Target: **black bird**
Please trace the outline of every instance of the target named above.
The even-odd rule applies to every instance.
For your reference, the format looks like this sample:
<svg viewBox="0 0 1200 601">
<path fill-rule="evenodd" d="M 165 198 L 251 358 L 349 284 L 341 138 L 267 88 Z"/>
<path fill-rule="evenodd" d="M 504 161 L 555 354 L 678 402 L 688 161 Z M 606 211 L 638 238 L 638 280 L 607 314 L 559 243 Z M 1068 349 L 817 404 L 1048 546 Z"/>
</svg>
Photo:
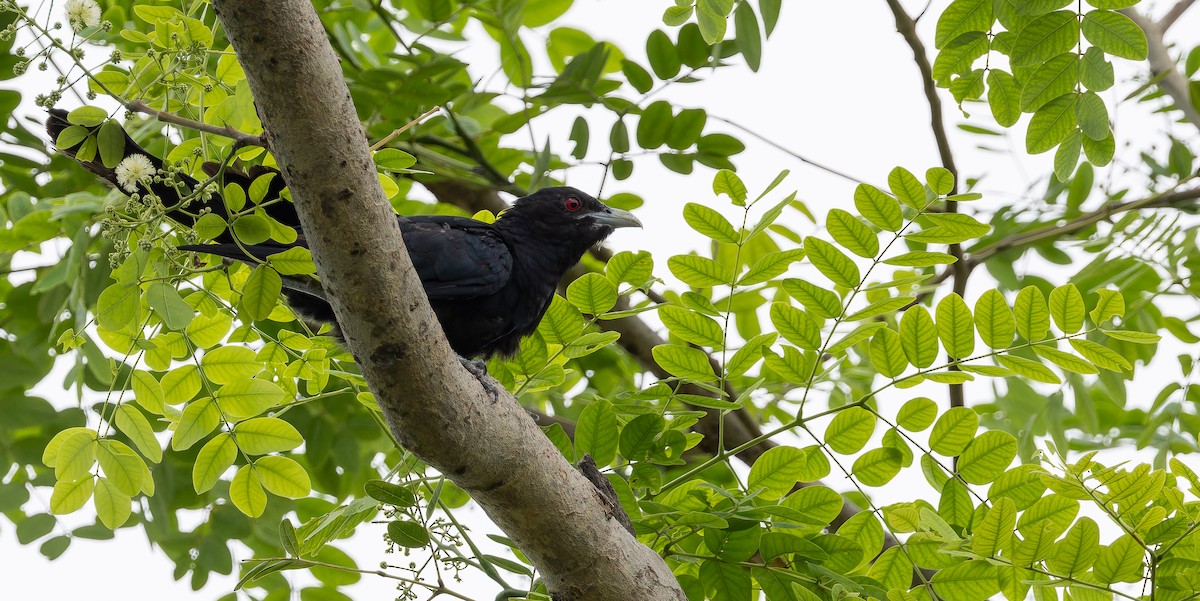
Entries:
<svg viewBox="0 0 1200 601">
<path fill-rule="evenodd" d="M 606 206 L 589 195 L 571 187 L 544 188 L 517 201 L 492 224 L 462 217 L 442 216 L 397 216 L 406 246 L 432 306 L 454 351 L 466 358 L 515 353 L 521 338 L 535 330 L 549 305 L 559 281 L 588 249 L 606 238 L 616 228 L 642 226 L 639 220 L 629 212 Z M 257 264 L 260 260 L 295 246 L 307 246 L 294 206 L 286 201 L 265 206 L 271 217 L 298 231 L 297 240 L 289 245 L 272 241 L 253 245 L 238 244 L 227 231 L 216 239 L 216 244 L 178 246 L 183 250 L 202 252 Z M 223 217 L 229 216 L 219 193 L 188 207 L 181 206 L 179 193 L 174 186 L 152 182 L 148 185 L 168 210 L 168 216 L 183 225 L 192 226 L 201 207 Z M 323 298 L 298 289 L 284 288 L 288 304 L 304 317 L 336 325 L 332 309 Z M 248 189 L 251 181 L 265 173 L 276 173 L 262 203 L 277 198 L 285 184 L 277 170 L 254 166 L 246 174 L 226 168 L 223 179 Z M 96 159 L 80 164 L 126 191 L 115 172 Z M 68 124 L 65 111 L 52 110 L 46 126 L 53 141 Z M 126 135 L 125 156 L 144 154 L 155 168 L 162 168 L 162 161 L 144 150 Z M 188 191 L 199 183 L 180 173 L 175 176 Z M 202 169 L 211 176 L 219 166 L 207 162 Z M 149 190 L 140 181 L 135 187 L 143 196 Z M 76 147 L 59 149 L 75 158 Z"/>
</svg>

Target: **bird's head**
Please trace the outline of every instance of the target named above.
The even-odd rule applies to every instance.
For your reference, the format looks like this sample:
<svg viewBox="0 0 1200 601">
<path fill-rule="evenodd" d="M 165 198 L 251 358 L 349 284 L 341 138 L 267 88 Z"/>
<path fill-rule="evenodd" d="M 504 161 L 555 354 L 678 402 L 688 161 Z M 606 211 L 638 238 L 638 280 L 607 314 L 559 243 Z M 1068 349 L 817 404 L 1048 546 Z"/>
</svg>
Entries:
<svg viewBox="0 0 1200 601">
<path fill-rule="evenodd" d="M 603 240 L 617 228 L 642 226 L 641 222 L 630 212 L 607 206 L 590 195 L 572 187 L 547 187 L 517 200 L 512 207 L 504 212 L 497 223 L 512 228 L 516 228 L 549 242 L 585 249 Z"/>
</svg>

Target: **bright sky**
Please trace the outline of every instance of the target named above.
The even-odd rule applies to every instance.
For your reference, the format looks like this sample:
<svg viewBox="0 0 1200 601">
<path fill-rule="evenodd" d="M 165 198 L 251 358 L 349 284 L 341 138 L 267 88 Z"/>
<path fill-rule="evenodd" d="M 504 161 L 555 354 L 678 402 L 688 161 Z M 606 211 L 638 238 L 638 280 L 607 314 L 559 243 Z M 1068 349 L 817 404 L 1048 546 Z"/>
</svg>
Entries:
<svg viewBox="0 0 1200 601">
<path fill-rule="evenodd" d="M 765 47 L 761 71 L 725 68 L 703 83 L 674 86 L 664 96 L 684 106 L 704 107 L 712 117 L 731 119 L 806 157 L 866 181 L 880 184 L 895 165 L 902 165 L 919 175 L 938 162 L 917 71 L 884 2 L 785 2 L 779 26 Z M 199 594 L 170 577 L 174 566 L 149 546 L 139 528 L 121 529 L 113 542 L 75 541 L 62 558 L 49 563 L 32 547 L 18 546 L 10 523 L 0 523 L 0 574 L 5 576 L 14 598 L 87 598 L 99 601 L 186 598 L 215 599 L 230 591 L 235 578 L 213 578 Z M 620 230 L 609 240 L 613 249 L 650 250 L 660 261 L 655 274 L 669 279 L 665 257 L 703 246 L 703 239 L 684 224 L 680 211 L 685 202 L 702 202 L 723 210 L 733 208 L 711 193 L 711 171 L 701 168 L 687 177 L 665 171 L 653 157 L 639 160 L 632 179 L 606 184 L 604 192 L 631 191 L 647 200 L 638 213 L 648 230 Z M 1023 196 L 1050 165 L 1050 154 L 1029 158 L 980 150 L 979 146 L 1024 148 L 1020 125 L 1011 137 L 984 139 L 952 128 L 965 120 L 946 93 L 944 101 L 959 169 L 966 176 L 987 175 L 979 189 L 986 197 L 974 207 L 996 207 Z M 830 207 L 852 207 L 853 183 L 808 166 L 746 135 L 738 134 L 749 149 L 734 159 L 743 180 L 754 196 L 784 168 L 793 172 L 780 191 L 795 190 L 820 219 Z M 661 27 L 660 12 L 672 3 L 641 0 L 578 0 L 561 24 L 573 26 L 619 45 L 627 54 L 645 64 L 644 41 L 649 31 Z M 1152 115 L 1146 106 L 1127 105 L 1115 116 L 1118 140 L 1155 140 L 1166 128 L 1196 140 L 1196 132 L 1189 126 L 1170 127 L 1162 115 Z M 382 527 L 365 526 L 352 541 L 337 543 L 367 569 L 383 560 Z M 486 36 L 474 36 L 480 44 L 460 54 L 478 77 L 494 71 L 496 49 Z M 561 108 L 557 118 L 540 123 L 538 137 L 543 140 L 555 122 L 552 142 L 560 153 L 568 151 L 567 132 L 575 114 Z M 348 591 L 358 600 L 394 598 L 392 583 L 368 576 Z M 1118 86 L 1103 95 L 1110 106 L 1134 88 L 1131 69 L 1118 69 Z M 73 404 L 73 396 L 52 379 L 34 391 L 61 405 Z M 568 183 L 587 190 L 598 187 L 599 168 L 575 170 Z M 477 585 L 473 579 L 452 588 L 489 600 L 496 594 L 488 581 Z M 934 18 L 948 0 L 937 0 L 921 26 L 927 45 L 931 45 Z M 1200 31 L 1200 11 L 1193 10 L 1173 31 Z M 480 510 L 471 508 L 465 519 L 478 533 L 488 528 Z M 592 121 L 593 147 L 606 140 L 608 121 Z M 982 105 L 973 108 L 973 123 L 990 126 L 990 112 Z M 987 281 L 976 277 L 967 298 L 971 305 Z M 911 491 L 883 491 L 881 498 L 911 498 Z M 802 232 L 810 232 L 809 225 L 793 214 L 789 222 Z M 923 393 L 944 403 L 944 390 L 932 387 Z M 82 513 L 62 518 L 67 525 L 83 524 Z M 1163 377 L 1176 377 L 1177 367 L 1161 366 Z M 988 398 L 988 388 L 976 388 L 970 398 Z M 918 470 L 906 470 L 901 477 L 922 480 Z M 910 12 L 919 11 L 923 3 L 909 1 Z M 30 503 L 45 506 L 49 494 Z M 541 42 L 531 36 L 525 41 L 533 47 Z"/>
</svg>

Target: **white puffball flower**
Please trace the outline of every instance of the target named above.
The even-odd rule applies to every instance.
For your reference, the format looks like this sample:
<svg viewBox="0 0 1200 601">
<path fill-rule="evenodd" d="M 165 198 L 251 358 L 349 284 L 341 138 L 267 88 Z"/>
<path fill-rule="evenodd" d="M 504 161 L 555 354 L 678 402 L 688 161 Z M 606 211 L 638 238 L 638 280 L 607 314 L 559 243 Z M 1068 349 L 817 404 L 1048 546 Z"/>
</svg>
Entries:
<svg viewBox="0 0 1200 601">
<path fill-rule="evenodd" d="M 100 24 L 101 14 L 101 9 L 95 0 L 68 0 L 65 5 L 65 10 L 69 23 L 73 30 L 78 31 L 90 27 L 94 27 Z"/>
<path fill-rule="evenodd" d="M 136 183 L 145 182 L 154 176 L 157 171 L 148 157 L 142 154 L 133 154 L 123 159 L 117 166 L 115 172 L 118 184 L 129 193 L 137 192 Z"/>
</svg>

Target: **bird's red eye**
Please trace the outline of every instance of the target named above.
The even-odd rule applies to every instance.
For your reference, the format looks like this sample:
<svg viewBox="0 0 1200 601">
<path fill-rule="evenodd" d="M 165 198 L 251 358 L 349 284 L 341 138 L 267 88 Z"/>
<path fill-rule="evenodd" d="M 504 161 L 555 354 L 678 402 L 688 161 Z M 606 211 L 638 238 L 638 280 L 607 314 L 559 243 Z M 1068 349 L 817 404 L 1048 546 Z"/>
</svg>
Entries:
<svg viewBox="0 0 1200 601">
<path fill-rule="evenodd" d="M 579 210 L 582 206 L 582 202 L 578 198 L 572 197 L 568 197 L 564 203 L 564 207 L 569 211 L 575 211 Z"/>
</svg>

